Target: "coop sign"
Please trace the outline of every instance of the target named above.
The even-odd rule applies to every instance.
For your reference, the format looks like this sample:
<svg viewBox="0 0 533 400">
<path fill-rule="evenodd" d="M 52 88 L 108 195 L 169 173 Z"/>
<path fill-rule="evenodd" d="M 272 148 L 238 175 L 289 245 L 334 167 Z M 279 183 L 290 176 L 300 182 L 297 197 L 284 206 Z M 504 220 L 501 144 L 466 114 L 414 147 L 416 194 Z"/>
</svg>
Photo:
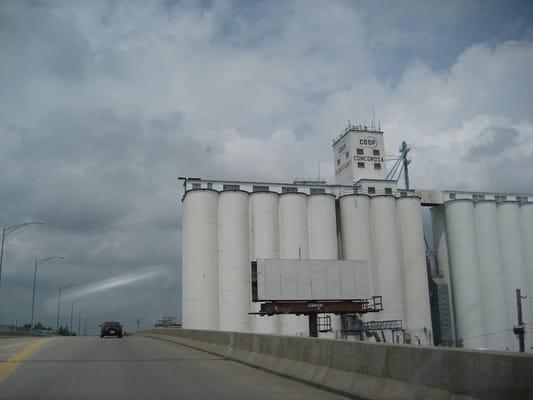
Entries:
<svg viewBox="0 0 533 400">
<path fill-rule="evenodd" d="M 363 146 L 365 146 L 373 148 L 377 146 L 377 142 L 375 138 L 370 136 L 366 137 L 359 140 L 359 144 Z"/>
<path fill-rule="evenodd" d="M 340 167 L 335 170 L 335 174 L 337 175 L 347 168 L 348 168 L 351 163 L 351 162 L 349 159 L 347 162 L 343 163 Z"/>
</svg>

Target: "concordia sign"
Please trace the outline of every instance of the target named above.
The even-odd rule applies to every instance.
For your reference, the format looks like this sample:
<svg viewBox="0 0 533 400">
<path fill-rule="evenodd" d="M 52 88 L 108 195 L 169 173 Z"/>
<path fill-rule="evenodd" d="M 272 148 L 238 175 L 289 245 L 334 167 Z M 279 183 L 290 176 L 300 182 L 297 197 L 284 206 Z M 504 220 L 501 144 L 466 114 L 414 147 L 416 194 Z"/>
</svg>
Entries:
<svg viewBox="0 0 533 400">
<path fill-rule="evenodd" d="M 383 161 L 383 158 L 379 156 L 361 156 L 356 155 L 355 157 L 354 155 L 354 161 L 370 161 L 379 162 Z"/>
</svg>

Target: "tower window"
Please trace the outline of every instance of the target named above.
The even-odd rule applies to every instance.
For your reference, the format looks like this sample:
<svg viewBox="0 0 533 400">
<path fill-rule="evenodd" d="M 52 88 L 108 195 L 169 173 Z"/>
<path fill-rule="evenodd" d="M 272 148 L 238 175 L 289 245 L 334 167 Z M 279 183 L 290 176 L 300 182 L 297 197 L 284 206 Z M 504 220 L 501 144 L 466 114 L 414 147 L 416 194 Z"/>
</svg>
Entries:
<svg viewBox="0 0 533 400">
<path fill-rule="evenodd" d="M 379 170 L 381 170 L 381 163 L 374 163 L 374 169 Z"/>
<path fill-rule="evenodd" d="M 253 186 L 253 192 L 267 192 L 269 191 L 269 187 L 267 186 Z"/>
<path fill-rule="evenodd" d="M 208 182 L 207 184 L 207 188 L 210 189 L 214 188 L 213 187 L 213 186 L 212 182 Z"/>
<path fill-rule="evenodd" d="M 310 188 L 310 194 L 324 194 L 325 192 L 325 188 Z"/>
<path fill-rule="evenodd" d="M 507 196 L 503 195 L 496 195 L 495 197 L 495 201 L 500 202 L 507 200 Z"/>
<path fill-rule="evenodd" d="M 374 149 L 373 151 L 373 155 L 375 156 L 379 156 L 380 154 L 380 150 L 378 149 Z"/>
<path fill-rule="evenodd" d="M 340 159 L 337 159 L 337 165 L 340 165 Z"/>
<path fill-rule="evenodd" d="M 375 187 L 368 187 L 368 193 L 371 194 L 375 194 L 376 192 L 376 191 Z"/>
<path fill-rule="evenodd" d="M 346 154 L 346 158 L 349 158 L 349 152 L 344 153 Z"/>
<path fill-rule="evenodd" d="M 365 163 L 363 162 L 358 162 L 357 164 L 358 168 L 365 168 Z"/>
<path fill-rule="evenodd" d="M 473 196 L 472 196 L 474 201 L 480 201 L 485 199 L 485 196 L 482 194 L 473 194 Z"/>
<path fill-rule="evenodd" d="M 450 200 L 452 200 L 456 199 L 456 194 L 454 193 L 450 193 L 449 196 Z"/>
<path fill-rule="evenodd" d="M 392 188 L 385 188 L 385 194 L 392 194 Z"/>
<path fill-rule="evenodd" d="M 192 185 L 192 189 L 199 189 L 201 188 L 201 184 L 199 183 L 193 183 Z"/>
<path fill-rule="evenodd" d="M 364 150 L 361 148 L 357 148 L 356 150 L 356 154 L 358 155 L 362 155 L 364 154 Z"/>
</svg>

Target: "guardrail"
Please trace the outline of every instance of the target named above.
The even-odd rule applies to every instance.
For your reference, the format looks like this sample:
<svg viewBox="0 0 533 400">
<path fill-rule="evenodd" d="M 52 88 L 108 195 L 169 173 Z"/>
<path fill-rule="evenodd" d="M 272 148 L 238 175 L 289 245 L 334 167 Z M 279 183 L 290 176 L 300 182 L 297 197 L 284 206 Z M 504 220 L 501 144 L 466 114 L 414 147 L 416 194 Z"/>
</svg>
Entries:
<svg viewBox="0 0 533 400">
<path fill-rule="evenodd" d="M 175 329 L 156 329 L 140 332 L 141 335 L 166 340 L 223 356 L 227 359 L 237 361 L 353 397 L 368 399 L 451 399 L 455 400 L 490 399 L 533 399 L 533 355 L 529 354 L 430 347 L 359 342 L 297 337 L 214 331 Z"/>
<path fill-rule="evenodd" d="M 30 328 L 26 328 L 18 326 L 12 325 L 0 325 L 0 337 L 5 336 L 32 336 Z M 55 336 L 55 331 L 43 330 L 33 330 L 33 336 Z"/>
</svg>

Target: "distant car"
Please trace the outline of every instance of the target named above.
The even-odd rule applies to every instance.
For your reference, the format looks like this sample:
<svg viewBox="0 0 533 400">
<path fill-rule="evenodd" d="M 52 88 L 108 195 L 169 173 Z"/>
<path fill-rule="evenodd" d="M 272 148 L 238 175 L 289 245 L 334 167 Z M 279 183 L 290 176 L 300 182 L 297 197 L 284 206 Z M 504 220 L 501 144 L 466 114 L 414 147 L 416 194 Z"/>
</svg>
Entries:
<svg viewBox="0 0 533 400">
<path fill-rule="evenodd" d="M 120 338 L 124 337 L 123 336 L 123 331 L 122 326 L 119 322 L 113 321 L 107 321 L 100 325 L 101 328 L 100 337 L 103 338 L 106 336 L 114 336 Z"/>
</svg>

